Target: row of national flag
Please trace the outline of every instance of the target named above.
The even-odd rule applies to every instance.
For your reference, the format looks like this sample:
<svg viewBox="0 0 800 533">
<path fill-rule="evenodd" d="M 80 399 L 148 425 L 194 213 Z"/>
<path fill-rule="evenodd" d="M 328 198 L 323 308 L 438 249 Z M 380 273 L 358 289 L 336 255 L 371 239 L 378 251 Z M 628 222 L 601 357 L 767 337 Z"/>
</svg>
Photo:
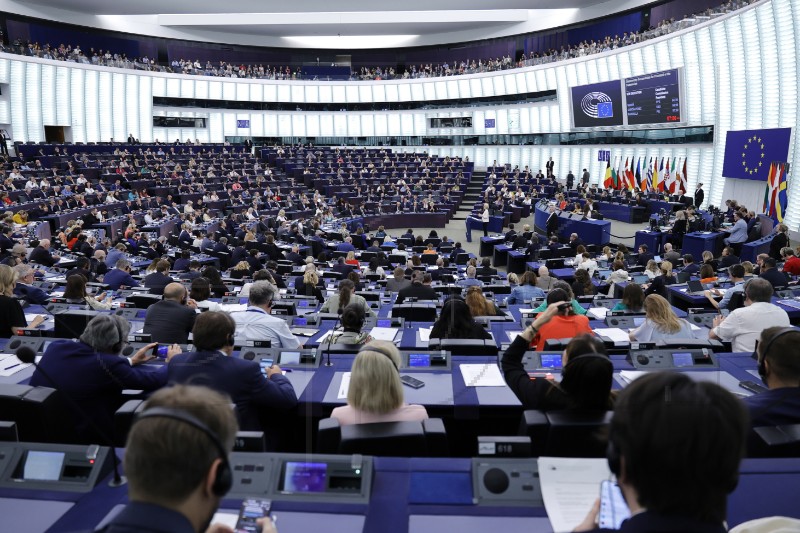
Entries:
<svg viewBox="0 0 800 533">
<path fill-rule="evenodd" d="M 679 157 L 671 158 L 661 158 L 659 163 L 659 157 L 639 158 L 634 163 L 634 158 L 626 158 L 623 162 L 621 157 L 616 157 L 614 166 L 608 161 L 603 183 L 604 187 L 615 189 L 633 189 L 637 187 L 643 191 L 652 191 L 665 192 L 671 194 L 679 194 L 687 192 L 687 165 L 686 158 L 679 164 Z"/>
<path fill-rule="evenodd" d="M 787 163 L 779 162 L 774 162 L 770 164 L 765 191 L 763 207 L 763 213 L 779 223 L 783 221 L 788 204 L 788 199 L 787 190 L 788 186 L 787 179 Z"/>
</svg>

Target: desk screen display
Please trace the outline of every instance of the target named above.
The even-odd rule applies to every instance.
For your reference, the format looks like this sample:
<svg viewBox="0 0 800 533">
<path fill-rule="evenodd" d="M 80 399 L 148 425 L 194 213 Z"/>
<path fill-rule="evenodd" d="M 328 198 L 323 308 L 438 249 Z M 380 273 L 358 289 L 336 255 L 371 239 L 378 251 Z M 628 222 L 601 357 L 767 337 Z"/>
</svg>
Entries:
<svg viewBox="0 0 800 533">
<path fill-rule="evenodd" d="M 426 367 L 430 366 L 430 354 L 409 354 L 409 367 Z"/>
<path fill-rule="evenodd" d="M 142 309 L 144 310 L 138 310 L 136 314 L 136 319 L 140 319 L 144 320 L 146 317 L 147 309 Z"/>
<path fill-rule="evenodd" d="M 377 327 L 391 327 L 391 323 L 392 323 L 391 319 L 378 319 L 376 323 Z"/>
<path fill-rule="evenodd" d="M 300 352 L 282 352 L 280 355 L 280 364 L 299 364 L 300 360 Z"/>
<path fill-rule="evenodd" d="M 287 492 L 308 493 L 315 493 L 326 491 L 327 469 L 327 463 L 287 462 L 283 482 L 283 490 Z"/>
<path fill-rule="evenodd" d="M 629 125 L 676 123 L 681 122 L 681 95 L 678 69 L 625 78 L 626 110 Z"/>
<path fill-rule="evenodd" d="M 309 305 L 309 301 L 307 300 L 301 299 L 299 300 L 298 301 L 298 307 L 308 307 Z"/>
<path fill-rule="evenodd" d="M 562 355 L 559 353 L 546 354 L 544 353 L 540 355 L 541 365 L 542 368 L 560 369 L 562 366 Z"/>
<path fill-rule="evenodd" d="M 621 84 L 620 80 L 611 81 L 575 87 L 571 87 L 571 101 L 573 120 L 573 127 L 578 128 L 586 128 L 616 126 L 623 126 L 623 112 Z"/>
<path fill-rule="evenodd" d="M 60 479 L 62 469 L 65 458 L 65 454 L 61 452 L 33 451 L 28 451 L 23 471 L 23 480 L 56 481 Z"/>
<path fill-rule="evenodd" d="M 298 326 L 307 326 L 308 322 L 307 318 L 303 317 L 297 317 L 293 319 L 293 325 Z"/>
<path fill-rule="evenodd" d="M 261 358 L 260 361 L 260 365 L 262 372 L 264 372 L 273 365 L 273 359 L 271 358 Z"/>
<path fill-rule="evenodd" d="M 693 358 L 691 353 L 687 352 L 683 352 L 679 353 L 673 353 L 672 355 L 673 365 L 676 367 L 688 367 L 693 366 Z"/>
</svg>

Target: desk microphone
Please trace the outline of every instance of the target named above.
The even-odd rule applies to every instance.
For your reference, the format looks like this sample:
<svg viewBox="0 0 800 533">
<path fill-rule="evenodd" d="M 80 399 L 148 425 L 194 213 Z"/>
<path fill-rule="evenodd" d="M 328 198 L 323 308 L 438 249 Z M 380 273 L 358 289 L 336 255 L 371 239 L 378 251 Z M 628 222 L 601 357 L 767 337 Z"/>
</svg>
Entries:
<svg viewBox="0 0 800 533">
<path fill-rule="evenodd" d="M 333 366 L 330 360 L 331 350 L 331 346 L 335 332 L 336 327 L 339 323 L 341 319 L 342 310 L 340 308 L 337 312 L 337 317 L 328 339 L 327 353 L 327 357 L 325 365 L 327 367 Z"/>
<path fill-rule="evenodd" d="M 120 475 L 119 468 L 119 461 L 114 443 L 108 436 L 80 406 L 73 400 L 69 394 L 59 389 L 55 382 L 36 361 L 36 352 L 31 348 L 27 346 L 22 346 L 16 350 L 15 355 L 22 363 L 34 365 L 37 369 L 55 389 L 59 391 L 75 411 L 77 411 L 84 420 L 88 422 L 91 428 L 97 432 L 102 439 L 106 440 L 111 450 L 113 462 L 113 477 L 109 484 L 110 487 L 118 487 L 124 485 L 127 481 L 125 477 Z"/>
</svg>

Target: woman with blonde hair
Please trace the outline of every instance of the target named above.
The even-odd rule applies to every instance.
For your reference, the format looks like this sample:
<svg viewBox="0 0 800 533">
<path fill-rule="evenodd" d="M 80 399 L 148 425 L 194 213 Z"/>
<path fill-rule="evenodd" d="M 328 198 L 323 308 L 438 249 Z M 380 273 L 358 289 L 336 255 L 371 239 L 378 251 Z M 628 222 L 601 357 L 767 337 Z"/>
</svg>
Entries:
<svg viewBox="0 0 800 533">
<path fill-rule="evenodd" d="M 677 283 L 677 280 L 672 271 L 673 267 L 672 263 L 669 261 L 662 261 L 660 267 L 661 273 L 653 279 L 651 283 L 645 288 L 645 295 L 656 294 L 666 297 L 666 286 Z"/>
<path fill-rule="evenodd" d="M 492 316 L 503 315 L 499 313 L 497 307 L 484 296 L 482 290 L 482 286 L 470 286 L 467 291 L 465 300 L 472 316 L 472 317 L 485 316 Z"/>
<path fill-rule="evenodd" d="M 355 257 L 355 252 L 353 251 L 349 251 L 346 256 L 345 260 L 345 264 L 351 265 L 354 266 L 359 267 L 359 262 Z"/>
<path fill-rule="evenodd" d="M 644 273 L 650 280 L 652 280 L 661 273 L 660 272 L 658 265 L 655 260 L 652 259 L 647 262 Z"/>
<path fill-rule="evenodd" d="M 238 262 L 229 272 L 229 277 L 233 279 L 242 279 L 250 275 L 250 264 L 246 261 L 243 260 Z"/>
<path fill-rule="evenodd" d="M 0 307 L 3 311 L 0 315 L 0 338 L 9 338 L 16 333 L 18 329 L 27 328 L 28 324 L 19 301 L 14 296 L 14 289 L 17 279 L 17 272 L 9 266 L 4 264 L 0 264 Z M 31 328 L 36 327 L 46 320 L 41 316 L 37 316 L 30 325 Z"/>
<path fill-rule="evenodd" d="M 422 421 L 429 417 L 423 405 L 407 405 L 404 400 L 403 387 L 400 377 L 401 358 L 397 347 L 390 342 L 373 340 L 361 348 L 353 363 L 347 397 L 347 405 L 335 408 L 330 417 L 337 419 L 341 425 L 403 421 Z"/>
<path fill-rule="evenodd" d="M 690 324 L 685 320 L 677 317 L 669 303 L 665 298 L 657 294 L 650 294 L 645 299 L 644 305 L 646 316 L 643 324 L 629 333 L 630 341 L 646 342 L 667 339 L 689 339 L 694 338 Z"/>
<path fill-rule="evenodd" d="M 315 269 L 307 268 L 302 279 L 302 283 L 296 284 L 295 289 L 297 295 L 302 296 L 315 296 L 319 303 L 324 303 L 324 298 L 322 291 L 318 285 L 319 281 L 319 277 Z"/>
</svg>

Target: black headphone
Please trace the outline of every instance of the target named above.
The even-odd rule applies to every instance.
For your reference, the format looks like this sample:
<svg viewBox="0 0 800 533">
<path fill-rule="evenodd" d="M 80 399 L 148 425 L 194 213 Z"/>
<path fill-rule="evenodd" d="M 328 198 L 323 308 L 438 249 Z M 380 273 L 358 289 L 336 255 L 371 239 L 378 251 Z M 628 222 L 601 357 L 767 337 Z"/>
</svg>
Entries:
<svg viewBox="0 0 800 533">
<path fill-rule="evenodd" d="M 799 329 L 791 327 L 786 327 L 781 329 L 766 343 L 761 351 L 761 358 L 758 354 L 758 349 L 757 345 L 752 355 L 758 362 L 758 373 L 762 380 L 766 383 L 766 374 L 767 374 L 765 361 L 770 348 L 775 341 L 782 336 L 793 332 L 800 333 Z"/>
<path fill-rule="evenodd" d="M 196 428 L 207 436 L 217 450 L 221 462 L 217 471 L 212 487 L 213 494 L 220 497 L 224 496 L 231 488 L 233 484 L 233 476 L 228 459 L 228 455 L 217 434 L 213 431 L 204 423 L 194 416 L 184 411 L 169 408 L 157 407 L 153 407 L 143 412 L 137 416 L 135 423 L 147 418 L 166 418 L 179 421 Z"/>
<path fill-rule="evenodd" d="M 368 352 L 370 351 L 379 353 L 387 357 L 398 372 L 399 374 L 399 369 L 392 356 L 386 351 L 379 347 L 372 345 L 364 345 L 359 349 L 358 353 L 364 352 Z"/>
</svg>

